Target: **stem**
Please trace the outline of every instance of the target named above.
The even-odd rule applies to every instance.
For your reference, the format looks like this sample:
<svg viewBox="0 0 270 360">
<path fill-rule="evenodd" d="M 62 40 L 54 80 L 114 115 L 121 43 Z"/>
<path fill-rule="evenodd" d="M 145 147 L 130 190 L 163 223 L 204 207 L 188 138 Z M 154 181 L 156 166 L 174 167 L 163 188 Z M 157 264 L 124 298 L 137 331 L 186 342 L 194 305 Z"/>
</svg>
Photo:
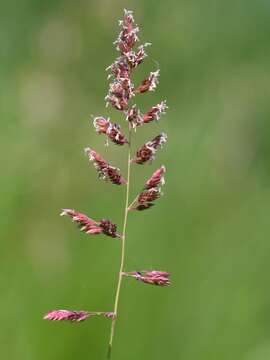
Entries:
<svg viewBox="0 0 270 360">
<path fill-rule="evenodd" d="M 121 286 L 123 275 L 125 256 L 125 248 L 126 234 L 127 220 L 129 208 L 129 201 L 130 179 L 130 174 L 131 162 L 130 164 L 131 156 L 131 127 L 129 123 L 129 131 L 128 154 L 127 177 L 126 191 L 126 195 L 124 215 L 123 229 L 122 233 L 121 252 L 121 260 L 120 264 L 118 280 L 116 292 L 114 306 L 114 316 L 112 320 L 111 327 L 110 337 L 107 358 L 110 359 L 111 355 L 112 346 L 114 335 L 119 301 Z"/>
</svg>

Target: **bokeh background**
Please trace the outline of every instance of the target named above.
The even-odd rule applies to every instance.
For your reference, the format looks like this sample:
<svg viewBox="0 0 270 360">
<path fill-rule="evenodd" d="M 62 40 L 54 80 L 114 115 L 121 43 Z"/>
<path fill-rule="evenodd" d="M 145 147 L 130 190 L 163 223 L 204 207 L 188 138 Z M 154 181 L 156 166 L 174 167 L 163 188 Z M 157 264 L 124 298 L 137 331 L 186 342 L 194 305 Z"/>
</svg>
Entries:
<svg viewBox="0 0 270 360">
<path fill-rule="evenodd" d="M 169 110 L 159 123 L 138 128 L 134 149 L 160 132 L 165 130 L 169 140 L 152 165 L 132 167 L 132 195 L 136 194 L 147 177 L 162 163 L 167 167 L 165 195 L 151 211 L 131 214 L 128 226 L 127 269 L 157 268 L 172 271 L 173 286 L 166 288 L 151 287 L 126 278 L 121 294 L 120 311 L 113 351 L 113 359 L 262 360 L 270 358 L 270 287 L 269 283 L 270 257 L 270 84 L 270 3 L 266 0 L 203 1 L 195 0 L 139 1 L 69 0 L 12 0 L 1 2 L 0 23 L 0 145 L 1 149 L 0 204 L 0 289 L 0 358 L 9 360 L 104 359 L 108 341 L 110 320 L 95 317 L 82 324 L 52 323 L 41 320 L 44 312 L 56 308 L 112 310 L 119 260 L 119 242 L 103 237 L 90 237 L 78 232 L 68 219 L 58 217 L 61 207 L 75 208 L 96 219 L 107 217 L 122 226 L 124 189 L 97 180 L 96 172 L 83 154 L 83 148 L 90 145 L 125 172 L 126 149 L 112 145 L 104 149 L 104 137 L 95 134 L 89 121 L 91 114 L 109 116 L 126 127 L 118 112 L 104 107 L 104 98 L 108 86 L 105 69 L 117 55 L 112 44 L 119 31 L 117 21 L 121 18 L 124 7 L 134 10 L 137 23 L 141 26 L 140 39 L 154 43 L 148 50 L 149 56 L 134 76 L 137 82 L 152 70 L 161 69 L 160 85 L 156 92 L 143 95 L 135 101 L 145 110 L 162 99 L 167 99 Z"/>
</svg>

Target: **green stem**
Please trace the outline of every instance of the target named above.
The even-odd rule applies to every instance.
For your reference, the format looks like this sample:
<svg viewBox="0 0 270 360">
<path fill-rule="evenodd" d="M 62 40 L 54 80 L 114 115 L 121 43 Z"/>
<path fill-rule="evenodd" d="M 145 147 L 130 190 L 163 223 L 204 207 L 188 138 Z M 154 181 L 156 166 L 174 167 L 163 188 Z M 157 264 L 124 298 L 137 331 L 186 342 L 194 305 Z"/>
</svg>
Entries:
<svg viewBox="0 0 270 360">
<path fill-rule="evenodd" d="M 123 229 L 121 241 L 121 260 L 120 264 L 118 280 L 116 292 L 114 306 L 114 316 L 112 320 L 111 327 L 110 337 L 107 358 L 110 359 L 111 355 L 112 346 L 115 330 L 115 328 L 117 317 L 119 300 L 122 280 L 123 276 L 125 256 L 125 249 L 126 235 L 127 221 L 129 206 L 129 197 L 130 183 L 131 153 L 131 127 L 129 124 L 129 132 L 128 155 L 127 176 L 126 195 L 124 217 Z"/>
</svg>

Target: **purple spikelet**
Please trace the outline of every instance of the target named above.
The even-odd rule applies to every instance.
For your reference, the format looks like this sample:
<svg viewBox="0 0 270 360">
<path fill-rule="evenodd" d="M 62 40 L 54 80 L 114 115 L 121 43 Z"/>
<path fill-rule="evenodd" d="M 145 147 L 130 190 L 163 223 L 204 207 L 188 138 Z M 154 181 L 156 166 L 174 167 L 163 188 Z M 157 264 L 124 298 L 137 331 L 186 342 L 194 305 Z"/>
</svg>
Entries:
<svg viewBox="0 0 270 360">
<path fill-rule="evenodd" d="M 89 148 L 85 148 L 85 152 L 89 159 L 89 161 L 93 163 L 98 172 L 99 178 L 103 179 L 103 180 L 112 182 L 113 184 L 120 185 L 126 184 L 126 181 L 122 176 L 119 169 L 110 165 L 107 161 L 102 158 L 102 156 L 95 151 Z"/>
<path fill-rule="evenodd" d="M 49 312 L 42 318 L 46 320 L 59 321 L 63 321 L 80 322 L 85 320 L 92 315 L 89 312 L 85 311 L 79 311 L 61 310 L 54 310 Z"/>
<path fill-rule="evenodd" d="M 128 272 L 124 272 L 123 275 L 126 276 L 132 277 L 138 280 L 147 284 L 155 285 L 160 286 L 166 286 L 171 284 L 170 279 L 169 280 L 170 275 L 168 272 L 155 270 L 149 271 L 144 270 L 142 271 Z"/>
<path fill-rule="evenodd" d="M 86 233 L 91 235 L 104 233 L 106 235 L 110 236 L 114 238 L 116 237 L 120 237 L 120 235 L 116 233 L 117 229 L 117 226 L 110 221 L 105 219 L 102 219 L 102 220 L 98 222 L 90 218 L 84 214 L 78 212 L 74 210 L 68 209 L 63 209 L 60 215 L 63 216 L 69 216 L 73 221 L 74 222 L 78 224 L 80 230 Z"/>
<path fill-rule="evenodd" d="M 155 155 L 159 147 L 161 147 L 167 140 L 167 136 L 164 132 L 146 143 L 140 148 L 137 150 L 136 155 L 131 161 L 133 163 L 139 164 L 143 164 L 150 160 L 151 161 L 155 159 Z"/>
<path fill-rule="evenodd" d="M 79 322 L 83 321 L 90 317 L 95 316 L 103 315 L 106 318 L 114 318 L 114 313 L 112 312 L 91 312 L 82 310 L 78 311 L 70 310 L 53 310 L 44 315 L 43 319 L 45 320 L 58 321 L 62 321 Z"/>
</svg>

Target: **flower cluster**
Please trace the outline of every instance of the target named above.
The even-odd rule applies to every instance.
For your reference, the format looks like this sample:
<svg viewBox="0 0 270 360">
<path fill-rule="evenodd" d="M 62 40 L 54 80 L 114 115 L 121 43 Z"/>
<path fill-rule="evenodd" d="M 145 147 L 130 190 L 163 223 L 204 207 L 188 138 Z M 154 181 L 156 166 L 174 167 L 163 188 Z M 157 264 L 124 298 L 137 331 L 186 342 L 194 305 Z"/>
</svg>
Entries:
<svg viewBox="0 0 270 360">
<path fill-rule="evenodd" d="M 78 311 L 70 310 L 53 310 L 44 315 L 43 319 L 45 320 L 58 321 L 62 321 L 79 322 L 83 321 L 90 317 L 102 315 L 107 318 L 113 318 L 115 313 L 111 312 L 91 312 L 82 310 Z"/>
<path fill-rule="evenodd" d="M 99 178 L 104 179 L 102 180 L 110 181 L 114 184 L 119 185 L 126 184 L 126 180 L 121 176 L 120 169 L 117 168 L 110 165 L 107 161 L 102 158 L 102 156 L 95 151 L 89 148 L 85 148 L 85 152 L 88 157 L 90 162 L 94 162 L 93 163 L 98 172 Z"/>
<path fill-rule="evenodd" d="M 128 142 L 124 135 L 120 132 L 120 125 L 111 123 L 109 119 L 105 119 L 104 117 L 95 117 L 93 121 L 94 126 L 96 130 L 99 134 L 104 134 L 114 143 L 118 145 L 123 145 L 127 143 Z"/>
<path fill-rule="evenodd" d="M 135 22 L 131 11 L 125 10 L 123 19 L 119 24 L 121 28 L 119 36 L 115 42 L 116 49 L 119 53 L 118 57 L 107 69 L 109 73 L 108 78 L 110 82 L 108 92 L 105 98 L 106 104 L 111 106 L 123 115 L 124 121 L 124 126 L 128 127 L 128 136 L 123 133 L 119 124 L 111 122 L 109 118 L 101 116 L 94 117 L 93 124 L 98 134 L 104 134 L 106 138 L 106 145 L 110 141 L 117 145 L 128 147 L 127 168 L 127 180 L 123 177 L 120 169 L 111 165 L 98 153 L 89 147 L 85 148 L 85 153 L 98 172 L 99 178 L 117 185 L 126 185 L 126 203 L 123 222 L 123 230 L 121 235 L 117 233 L 117 226 L 106 218 L 96 221 L 84 214 L 71 209 L 62 209 L 61 216 L 69 216 L 82 232 L 92 235 L 103 234 L 113 238 L 119 238 L 121 242 L 121 260 L 118 281 L 114 304 L 114 310 L 108 312 L 64 310 L 53 310 L 44 315 L 44 320 L 60 321 L 81 322 L 92 316 L 101 316 L 111 319 L 111 330 L 108 357 L 110 357 L 118 306 L 122 277 L 132 277 L 146 284 L 161 286 L 170 285 L 170 274 L 164 271 L 154 270 L 148 270 L 125 272 L 126 264 L 124 264 L 127 221 L 129 214 L 129 210 L 145 210 L 153 206 L 155 201 L 162 195 L 161 188 L 164 184 L 165 166 L 160 166 L 146 182 L 134 201 L 129 204 L 130 178 L 130 168 L 135 164 L 141 165 L 154 160 L 156 152 L 167 140 L 167 135 L 163 132 L 143 144 L 133 155 L 131 141 L 131 134 L 140 126 L 159 120 L 161 115 L 165 113 L 167 108 L 166 101 L 161 101 L 154 105 L 146 112 L 140 110 L 138 106 L 130 104 L 130 100 L 138 95 L 155 90 L 159 82 L 160 71 L 158 70 L 149 73 L 138 85 L 134 85 L 131 78 L 132 73 L 143 61 L 147 56 L 145 49 L 149 43 L 137 46 L 139 29 Z"/>
<path fill-rule="evenodd" d="M 163 271 L 151 270 L 152 271 L 146 270 L 142 270 L 144 271 L 124 272 L 123 271 L 123 275 L 132 277 L 138 280 L 147 284 L 155 285 L 160 286 L 166 286 L 171 284 L 170 279 L 169 280 L 170 274 L 167 272 Z"/>
<path fill-rule="evenodd" d="M 144 189 L 137 197 L 132 205 L 129 209 L 130 210 L 138 210 L 140 211 L 148 209 L 154 205 L 153 201 L 157 200 L 161 195 L 163 195 L 161 191 L 161 186 L 165 184 L 164 176 L 163 176 L 165 172 L 166 171 L 165 166 L 162 166 L 158 169 L 157 169 L 147 181 Z"/>
<path fill-rule="evenodd" d="M 140 48 L 135 53 L 132 49 L 138 40 L 137 33 L 139 29 L 134 23 L 132 12 L 125 10 L 123 21 L 120 22 L 121 30 L 117 40 L 115 42 L 116 48 L 122 55 L 110 66 L 106 69 L 111 70 L 111 74 L 114 78 L 113 82 L 109 86 L 109 90 L 108 94 L 105 98 L 106 102 L 118 110 L 122 111 L 127 108 L 129 99 L 134 95 L 134 86 L 131 81 L 130 74 L 131 69 L 137 66 L 142 61 L 145 56 L 144 49 Z"/>
<path fill-rule="evenodd" d="M 160 118 L 161 114 L 164 114 L 167 108 L 166 103 L 166 101 L 162 101 L 162 102 L 155 105 L 150 108 L 146 113 L 142 114 L 135 104 L 131 107 L 125 112 L 126 116 L 126 120 L 131 124 L 132 128 L 135 128 L 144 124 L 150 123 L 150 122 L 154 121 L 158 121 Z"/>
<path fill-rule="evenodd" d="M 132 163 L 143 164 L 148 161 L 150 160 L 154 160 L 156 151 L 167 141 L 167 136 L 165 133 L 161 133 L 161 134 L 157 136 L 150 141 L 149 141 L 137 150 L 136 155 L 131 161 Z"/>
<path fill-rule="evenodd" d="M 106 219 L 103 219 L 98 222 L 81 213 L 71 209 L 63 209 L 60 215 L 63 216 L 69 216 L 74 222 L 78 224 L 80 230 L 88 234 L 100 234 L 102 233 L 106 235 L 114 238 L 117 237 L 122 237 L 116 232 L 117 230 L 117 226 L 110 221 Z"/>
<path fill-rule="evenodd" d="M 151 109 L 144 114 L 143 117 L 142 123 L 148 123 L 156 120 L 157 122 L 160 118 L 161 114 L 165 114 L 167 108 L 166 101 L 162 101 L 161 103 L 156 104 L 156 105 L 151 107 Z"/>
<path fill-rule="evenodd" d="M 147 181 L 145 187 L 147 189 L 155 188 L 161 185 L 164 185 L 165 183 L 164 176 L 163 176 L 166 171 L 166 169 L 164 165 L 163 165 L 155 171 L 152 175 Z"/>
<path fill-rule="evenodd" d="M 113 43 L 116 44 L 116 49 L 122 53 L 120 54 L 128 54 L 132 49 L 136 42 L 139 40 L 137 34 L 139 30 L 138 26 L 134 24 L 134 20 L 132 11 L 131 11 L 124 9 L 124 15 L 123 20 L 119 20 L 119 24 L 121 28 L 121 31 L 117 39 L 117 40 Z"/>
<path fill-rule="evenodd" d="M 135 93 L 143 93 L 149 91 L 154 91 L 156 88 L 158 83 L 158 79 L 160 71 L 158 70 L 154 72 L 150 72 L 149 76 L 144 79 L 139 86 L 135 89 L 134 90 Z"/>
</svg>

